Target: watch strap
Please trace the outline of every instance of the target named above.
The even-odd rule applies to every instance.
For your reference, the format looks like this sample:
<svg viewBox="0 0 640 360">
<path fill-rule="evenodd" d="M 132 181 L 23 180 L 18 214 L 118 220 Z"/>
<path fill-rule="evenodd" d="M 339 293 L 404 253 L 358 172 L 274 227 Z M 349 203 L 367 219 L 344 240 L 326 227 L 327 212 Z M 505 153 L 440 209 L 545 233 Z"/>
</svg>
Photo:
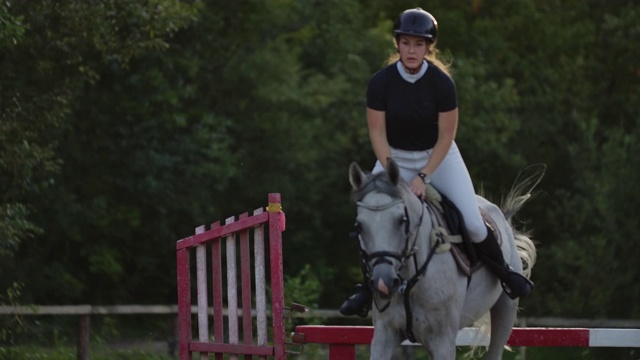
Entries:
<svg viewBox="0 0 640 360">
<path fill-rule="evenodd" d="M 422 179 L 425 184 L 429 184 L 431 183 L 431 179 L 429 175 L 425 173 L 419 171 L 417 175 Z"/>
</svg>

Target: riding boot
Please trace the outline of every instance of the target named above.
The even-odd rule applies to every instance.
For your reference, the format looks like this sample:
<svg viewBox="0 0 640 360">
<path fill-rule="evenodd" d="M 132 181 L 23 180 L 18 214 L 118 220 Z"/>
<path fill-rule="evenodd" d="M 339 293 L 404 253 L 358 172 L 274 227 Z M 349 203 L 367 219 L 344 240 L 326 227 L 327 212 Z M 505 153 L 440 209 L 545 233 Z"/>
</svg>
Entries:
<svg viewBox="0 0 640 360">
<path fill-rule="evenodd" d="M 485 265 L 496 274 L 501 283 L 504 290 L 511 299 L 514 299 L 528 295 L 532 290 L 534 286 L 533 282 L 521 274 L 513 270 L 505 261 L 502 251 L 493 231 L 490 227 L 487 226 L 488 234 L 486 239 L 479 243 L 474 244 L 477 251 Z"/>
<path fill-rule="evenodd" d="M 355 288 L 359 291 L 352 295 L 344 301 L 339 310 L 341 314 L 347 316 L 356 315 L 362 318 L 366 318 L 371 308 L 372 296 L 372 292 L 370 288 L 366 285 L 367 281 L 365 281 L 365 285 L 358 284 Z"/>
<path fill-rule="evenodd" d="M 363 279 L 363 284 L 357 284 L 356 287 L 357 292 L 346 299 L 341 306 L 339 310 L 341 314 L 347 316 L 356 315 L 362 318 L 366 318 L 370 310 L 373 297 L 372 291 L 368 285 L 369 281 L 368 270 L 366 261 L 367 255 L 361 248 L 360 250 L 360 262 Z"/>
</svg>

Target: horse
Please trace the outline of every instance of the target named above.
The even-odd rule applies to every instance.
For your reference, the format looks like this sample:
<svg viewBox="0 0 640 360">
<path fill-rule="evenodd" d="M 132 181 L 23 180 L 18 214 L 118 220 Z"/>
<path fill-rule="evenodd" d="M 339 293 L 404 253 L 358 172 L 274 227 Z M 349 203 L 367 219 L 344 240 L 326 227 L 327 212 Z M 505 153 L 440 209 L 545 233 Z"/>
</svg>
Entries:
<svg viewBox="0 0 640 360">
<path fill-rule="evenodd" d="M 385 171 L 376 174 L 364 173 L 355 161 L 349 168 L 349 179 L 357 209 L 355 226 L 365 270 L 368 274 L 373 294 L 372 318 L 374 333 L 370 349 L 370 359 L 391 359 L 395 350 L 405 338 L 422 343 L 432 360 L 452 360 L 456 358 L 456 338 L 460 328 L 471 326 L 490 311 L 490 343 L 484 358 L 490 360 L 500 360 L 516 318 L 518 300 L 508 297 L 496 276 L 482 265 L 470 277 L 460 270 L 446 243 L 431 240 L 436 224 L 424 202 L 415 195 L 401 177 L 398 165 L 390 158 Z M 506 260 L 516 271 L 523 272 L 523 261 L 526 266 L 524 275 L 529 277 L 536 258 L 536 248 L 529 236 L 512 229 L 511 218 L 524 204 L 538 181 L 523 195 L 523 189 L 534 181 L 528 180 L 514 187 L 504 199 L 502 209 L 477 194 L 479 206 L 483 216 L 493 224 Z"/>
</svg>

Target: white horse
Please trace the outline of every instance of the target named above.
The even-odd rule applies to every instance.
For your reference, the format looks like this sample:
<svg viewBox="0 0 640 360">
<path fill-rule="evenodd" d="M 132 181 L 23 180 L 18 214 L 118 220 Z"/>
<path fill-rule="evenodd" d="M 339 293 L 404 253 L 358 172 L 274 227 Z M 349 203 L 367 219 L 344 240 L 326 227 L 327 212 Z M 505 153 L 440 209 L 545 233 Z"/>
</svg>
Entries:
<svg viewBox="0 0 640 360">
<path fill-rule="evenodd" d="M 397 164 L 390 159 L 385 173 L 365 174 L 355 162 L 349 168 L 349 177 L 357 207 L 356 229 L 374 296 L 373 316 L 374 334 L 370 350 L 370 359 L 391 359 L 394 351 L 404 338 L 414 339 L 424 345 L 432 360 L 452 360 L 456 358 L 456 338 L 459 329 L 472 325 L 490 311 L 491 337 L 485 359 L 500 359 L 516 318 L 518 300 L 511 299 L 503 290 L 496 276 L 483 266 L 469 277 L 459 269 L 446 244 L 441 248 L 431 242 L 434 225 L 427 207 L 409 188 L 401 178 Z M 524 204 L 531 194 L 519 194 L 526 185 L 514 187 L 504 201 L 502 209 L 478 195 L 479 205 L 485 219 L 494 224 L 506 260 L 516 271 L 523 272 L 523 259 L 527 267 L 524 275 L 529 276 L 536 257 L 536 247 L 528 237 L 513 230 L 509 220 Z"/>
</svg>

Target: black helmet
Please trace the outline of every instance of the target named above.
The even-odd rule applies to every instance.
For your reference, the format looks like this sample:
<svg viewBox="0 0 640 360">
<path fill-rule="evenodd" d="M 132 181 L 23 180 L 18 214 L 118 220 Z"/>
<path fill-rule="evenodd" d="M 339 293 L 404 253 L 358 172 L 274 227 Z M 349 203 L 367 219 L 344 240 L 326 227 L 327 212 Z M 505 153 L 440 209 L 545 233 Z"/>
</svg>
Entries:
<svg viewBox="0 0 640 360">
<path fill-rule="evenodd" d="M 436 19 L 429 13 L 418 7 L 418 8 L 406 10 L 400 14 L 394 25 L 393 31 L 395 37 L 402 35 L 410 35 L 423 37 L 434 42 L 437 38 L 437 29 L 438 27 Z"/>
</svg>

